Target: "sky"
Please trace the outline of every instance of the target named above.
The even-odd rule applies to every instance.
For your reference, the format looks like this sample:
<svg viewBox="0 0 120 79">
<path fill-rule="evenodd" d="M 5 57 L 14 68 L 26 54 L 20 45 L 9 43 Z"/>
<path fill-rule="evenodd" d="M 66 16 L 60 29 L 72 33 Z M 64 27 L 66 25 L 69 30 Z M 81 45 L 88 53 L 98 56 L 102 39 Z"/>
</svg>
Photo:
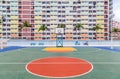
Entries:
<svg viewBox="0 0 120 79">
<path fill-rule="evenodd" d="M 120 0 L 113 0 L 113 6 L 114 16 L 115 14 L 114 19 L 115 20 L 120 21 Z"/>
</svg>

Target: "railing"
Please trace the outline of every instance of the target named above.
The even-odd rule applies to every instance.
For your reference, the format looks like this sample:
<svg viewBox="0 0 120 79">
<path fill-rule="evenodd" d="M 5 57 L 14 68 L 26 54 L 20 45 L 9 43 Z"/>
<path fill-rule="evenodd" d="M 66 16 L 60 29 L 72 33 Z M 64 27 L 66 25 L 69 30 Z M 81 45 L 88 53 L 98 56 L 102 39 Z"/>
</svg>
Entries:
<svg viewBox="0 0 120 79">
<path fill-rule="evenodd" d="M 110 41 L 93 41 L 95 40 L 87 41 L 76 41 L 78 40 L 70 41 L 65 41 L 64 39 L 63 44 L 63 46 L 77 46 L 75 47 L 84 46 L 120 46 L 120 41 L 112 41 L 114 42 Z M 56 41 L 47 40 L 45 41 L 35 41 L 21 40 L 9 40 L 6 45 L 7 46 L 16 46 L 31 47 L 43 47 L 52 46 L 56 46 Z"/>
</svg>

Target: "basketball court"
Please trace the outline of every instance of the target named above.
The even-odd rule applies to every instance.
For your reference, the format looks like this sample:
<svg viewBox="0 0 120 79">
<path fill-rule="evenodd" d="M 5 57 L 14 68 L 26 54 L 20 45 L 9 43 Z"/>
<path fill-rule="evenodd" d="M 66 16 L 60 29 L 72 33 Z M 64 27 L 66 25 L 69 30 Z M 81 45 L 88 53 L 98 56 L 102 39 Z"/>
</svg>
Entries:
<svg viewBox="0 0 120 79">
<path fill-rule="evenodd" d="M 15 50 L 5 51 L 0 53 L 0 75 L 1 79 L 46 79 L 50 78 L 54 79 L 58 78 L 63 79 L 61 78 L 78 79 L 107 79 L 105 78 L 112 79 L 118 79 L 120 76 L 119 77 L 120 71 L 120 52 L 117 52 L 109 50 L 99 48 L 89 47 L 68 47 L 72 49 L 72 51 L 68 52 L 68 51 L 66 52 L 58 51 L 63 48 L 54 48 L 52 49 L 56 49 L 56 50 L 52 52 L 51 50 L 49 51 L 47 50 L 46 52 L 46 49 L 50 49 L 48 48 L 43 48 L 37 47 L 35 48 L 31 47 L 27 47 L 25 48 L 20 48 Z M 66 50 L 65 49 L 65 48 L 62 49 Z M 50 48 L 51 49 L 51 46 Z M 6 76 L 7 75 L 9 76 Z"/>
</svg>

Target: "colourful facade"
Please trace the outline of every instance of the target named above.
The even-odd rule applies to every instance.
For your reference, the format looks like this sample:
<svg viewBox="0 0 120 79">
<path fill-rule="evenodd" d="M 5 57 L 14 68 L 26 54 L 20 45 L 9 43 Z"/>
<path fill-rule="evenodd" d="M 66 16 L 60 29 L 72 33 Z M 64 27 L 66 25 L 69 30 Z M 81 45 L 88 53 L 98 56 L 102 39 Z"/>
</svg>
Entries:
<svg viewBox="0 0 120 79">
<path fill-rule="evenodd" d="M 112 8 L 113 3 L 112 0 L 69 0 L 0 0 L 0 19 L 2 19 L 2 23 L 0 26 L 0 38 L 22 39 L 35 40 L 46 40 L 44 39 L 51 40 L 55 40 L 56 38 L 55 29 L 58 25 L 59 24 L 64 24 L 66 25 L 64 39 L 67 40 L 73 40 L 77 39 L 82 40 L 90 40 L 94 39 L 101 40 L 109 40 L 109 31 L 111 27 L 112 15 L 113 15 Z M 32 26 L 32 28 L 25 28 L 22 30 L 20 30 L 20 26 L 24 21 L 28 21 Z M 95 24 L 100 24 L 103 29 L 98 31 L 96 35 L 97 35 L 97 38 L 95 38 L 95 34 L 96 32 L 91 29 L 97 25 Z M 73 29 L 76 25 L 78 23 L 79 23 L 83 24 L 84 28 L 85 29 L 81 29 L 81 31 L 77 31 Z M 49 30 L 42 32 L 43 31 L 38 32 L 38 30 L 41 25 L 42 24 L 43 24 L 49 28 Z"/>
<path fill-rule="evenodd" d="M 118 21 L 114 21 L 116 20 L 112 21 L 112 26 L 120 29 L 120 22 Z"/>
</svg>

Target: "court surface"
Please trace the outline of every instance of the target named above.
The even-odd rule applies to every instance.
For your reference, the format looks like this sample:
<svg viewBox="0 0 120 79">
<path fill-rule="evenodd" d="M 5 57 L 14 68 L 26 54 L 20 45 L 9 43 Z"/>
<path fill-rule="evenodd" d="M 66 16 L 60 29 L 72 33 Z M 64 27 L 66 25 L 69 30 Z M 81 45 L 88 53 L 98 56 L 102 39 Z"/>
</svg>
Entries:
<svg viewBox="0 0 120 79">
<path fill-rule="evenodd" d="M 93 65 L 93 68 L 89 73 L 82 75 L 74 77 L 70 77 L 66 79 L 119 79 L 120 77 L 120 52 L 116 52 L 108 50 L 101 49 L 97 48 L 87 47 L 81 47 L 77 48 L 74 48 L 78 51 L 73 51 L 69 53 L 64 52 L 60 53 L 44 51 L 43 49 L 45 48 L 25 48 L 14 50 L 3 52 L 0 53 L 0 79 L 48 79 L 48 77 L 38 76 L 31 73 L 26 70 L 26 65 L 31 62 L 37 59 L 52 58 L 56 57 L 60 58 L 61 57 L 72 58 L 81 59 L 85 60 L 89 62 Z M 73 62 L 71 63 L 67 63 L 70 64 L 77 64 Z M 57 62 L 53 64 L 55 64 L 58 62 L 54 61 Z M 70 67 L 69 64 L 68 67 Z M 63 70 L 65 69 L 60 69 Z M 79 71 L 79 68 L 78 69 Z M 52 73 L 52 70 L 51 71 Z"/>
</svg>

